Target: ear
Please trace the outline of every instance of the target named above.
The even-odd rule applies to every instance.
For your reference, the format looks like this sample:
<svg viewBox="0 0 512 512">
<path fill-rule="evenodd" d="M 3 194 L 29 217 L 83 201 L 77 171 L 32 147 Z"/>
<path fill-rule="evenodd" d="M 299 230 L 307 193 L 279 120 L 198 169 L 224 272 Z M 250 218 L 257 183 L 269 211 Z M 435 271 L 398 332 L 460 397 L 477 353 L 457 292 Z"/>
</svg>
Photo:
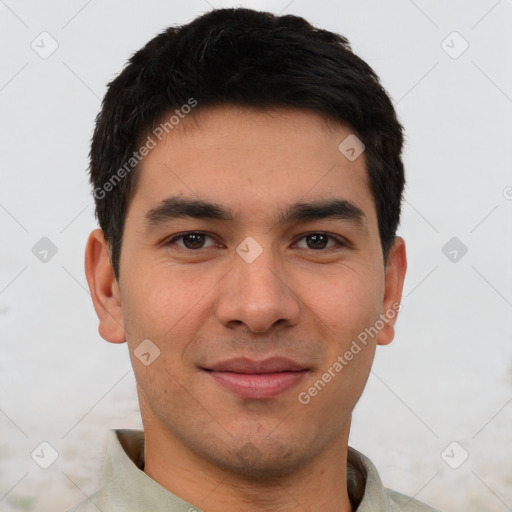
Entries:
<svg viewBox="0 0 512 512">
<path fill-rule="evenodd" d="M 384 294 L 381 314 L 381 318 L 384 322 L 384 326 L 379 332 L 377 336 L 377 344 L 384 345 L 391 343 L 394 337 L 394 326 L 401 308 L 400 304 L 407 265 L 405 243 L 402 238 L 397 237 L 394 242 L 390 250 L 385 270 L 385 281 Z"/>
<path fill-rule="evenodd" d="M 115 278 L 109 255 L 109 248 L 101 229 L 97 229 L 91 232 L 87 242 L 85 254 L 85 271 L 91 295 L 96 313 L 99 319 L 99 334 L 107 341 L 114 343 L 121 343 L 127 341 L 123 323 L 121 297 L 119 287 Z"/>
</svg>

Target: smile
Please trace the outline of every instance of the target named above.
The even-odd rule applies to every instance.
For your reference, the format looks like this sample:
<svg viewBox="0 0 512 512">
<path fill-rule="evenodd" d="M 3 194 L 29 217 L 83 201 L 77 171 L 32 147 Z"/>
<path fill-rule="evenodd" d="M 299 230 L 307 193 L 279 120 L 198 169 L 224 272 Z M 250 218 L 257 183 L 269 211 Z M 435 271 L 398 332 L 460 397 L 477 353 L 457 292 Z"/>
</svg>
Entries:
<svg viewBox="0 0 512 512">
<path fill-rule="evenodd" d="M 258 362 L 243 358 L 238 358 L 216 364 L 204 369 L 218 384 L 242 398 L 249 399 L 268 399 L 278 396 L 300 382 L 310 370 L 295 362 L 281 358 L 273 358 Z"/>
</svg>

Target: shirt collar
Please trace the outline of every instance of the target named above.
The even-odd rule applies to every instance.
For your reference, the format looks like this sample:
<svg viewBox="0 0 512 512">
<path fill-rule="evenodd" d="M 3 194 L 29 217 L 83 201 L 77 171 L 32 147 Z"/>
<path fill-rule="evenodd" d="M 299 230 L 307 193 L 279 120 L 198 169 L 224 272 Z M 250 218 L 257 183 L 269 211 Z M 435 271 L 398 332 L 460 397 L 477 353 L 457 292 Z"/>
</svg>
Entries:
<svg viewBox="0 0 512 512">
<path fill-rule="evenodd" d="M 103 499 L 109 506 L 109 510 L 127 512 L 140 512 L 140 510 L 150 510 L 154 512 L 189 512 L 198 510 L 193 505 L 176 496 L 145 474 L 142 469 L 143 465 L 144 432 L 136 430 L 111 430 L 109 435 L 102 482 L 99 494 L 99 501 L 100 509 Z"/>
</svg>

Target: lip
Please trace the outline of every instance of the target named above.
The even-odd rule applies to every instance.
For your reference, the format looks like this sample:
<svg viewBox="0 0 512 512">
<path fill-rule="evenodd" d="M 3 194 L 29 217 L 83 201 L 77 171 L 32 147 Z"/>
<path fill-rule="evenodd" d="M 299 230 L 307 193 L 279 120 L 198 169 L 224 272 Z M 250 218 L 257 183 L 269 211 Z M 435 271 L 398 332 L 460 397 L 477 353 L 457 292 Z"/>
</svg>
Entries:
<svg viewBox="0 0 512 512">
<path fill-rule="evenodd" d="M 217 372 L 232 372 L 242 374 L 266 374 L 298 371 L 307 370 L 305 366 L 290 359 L 279 357 L 273 357 L 258 361 L 244 357 L 238 357 L 210 365 L 205 369 Z"/>
<path fill-rule="evenodd" d="M 286 358 L 275 357 L 260 361 L 256 361 L 246 358 L 236 358 L 215 364 L 208 368 L 203 369 L 222 386 L 242 398 L 249 399 L 270 399 L 283 393 L 300 382 L 309 370 L 302 365 Z"/>
</svg>

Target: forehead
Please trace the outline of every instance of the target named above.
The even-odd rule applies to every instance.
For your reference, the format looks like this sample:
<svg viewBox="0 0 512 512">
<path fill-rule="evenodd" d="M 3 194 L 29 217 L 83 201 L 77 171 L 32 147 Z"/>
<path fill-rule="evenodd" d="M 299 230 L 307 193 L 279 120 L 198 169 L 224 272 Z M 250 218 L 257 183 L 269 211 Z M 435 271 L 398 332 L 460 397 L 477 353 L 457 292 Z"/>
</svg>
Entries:
<svg viewBox="0 0 512 512">
<path fill-rule="evenodd" d="M 348 199 L 359 206 L 370 217 L 375 213 L 367 177 L 364 153 L 354 159 L 343 153 L 345 141 L 359 140 L 350 126 L 336 123 L 317 113 L 309 110 L 278 108 L 263 111 L 235 106 L 221 106 L 197 110 L 182 118 L 179 123 L 155 136 L 153 132 L 148 135 L 157 143 L 139 165 L 137 185 L 132 201 L 134 208 L 151 208 L 170 195 L 221 202 L 233 211 L 261 217 L 264 213 L 275 214 L 276 207 L 302 201 L 336 198 Z"/>
</svg>

